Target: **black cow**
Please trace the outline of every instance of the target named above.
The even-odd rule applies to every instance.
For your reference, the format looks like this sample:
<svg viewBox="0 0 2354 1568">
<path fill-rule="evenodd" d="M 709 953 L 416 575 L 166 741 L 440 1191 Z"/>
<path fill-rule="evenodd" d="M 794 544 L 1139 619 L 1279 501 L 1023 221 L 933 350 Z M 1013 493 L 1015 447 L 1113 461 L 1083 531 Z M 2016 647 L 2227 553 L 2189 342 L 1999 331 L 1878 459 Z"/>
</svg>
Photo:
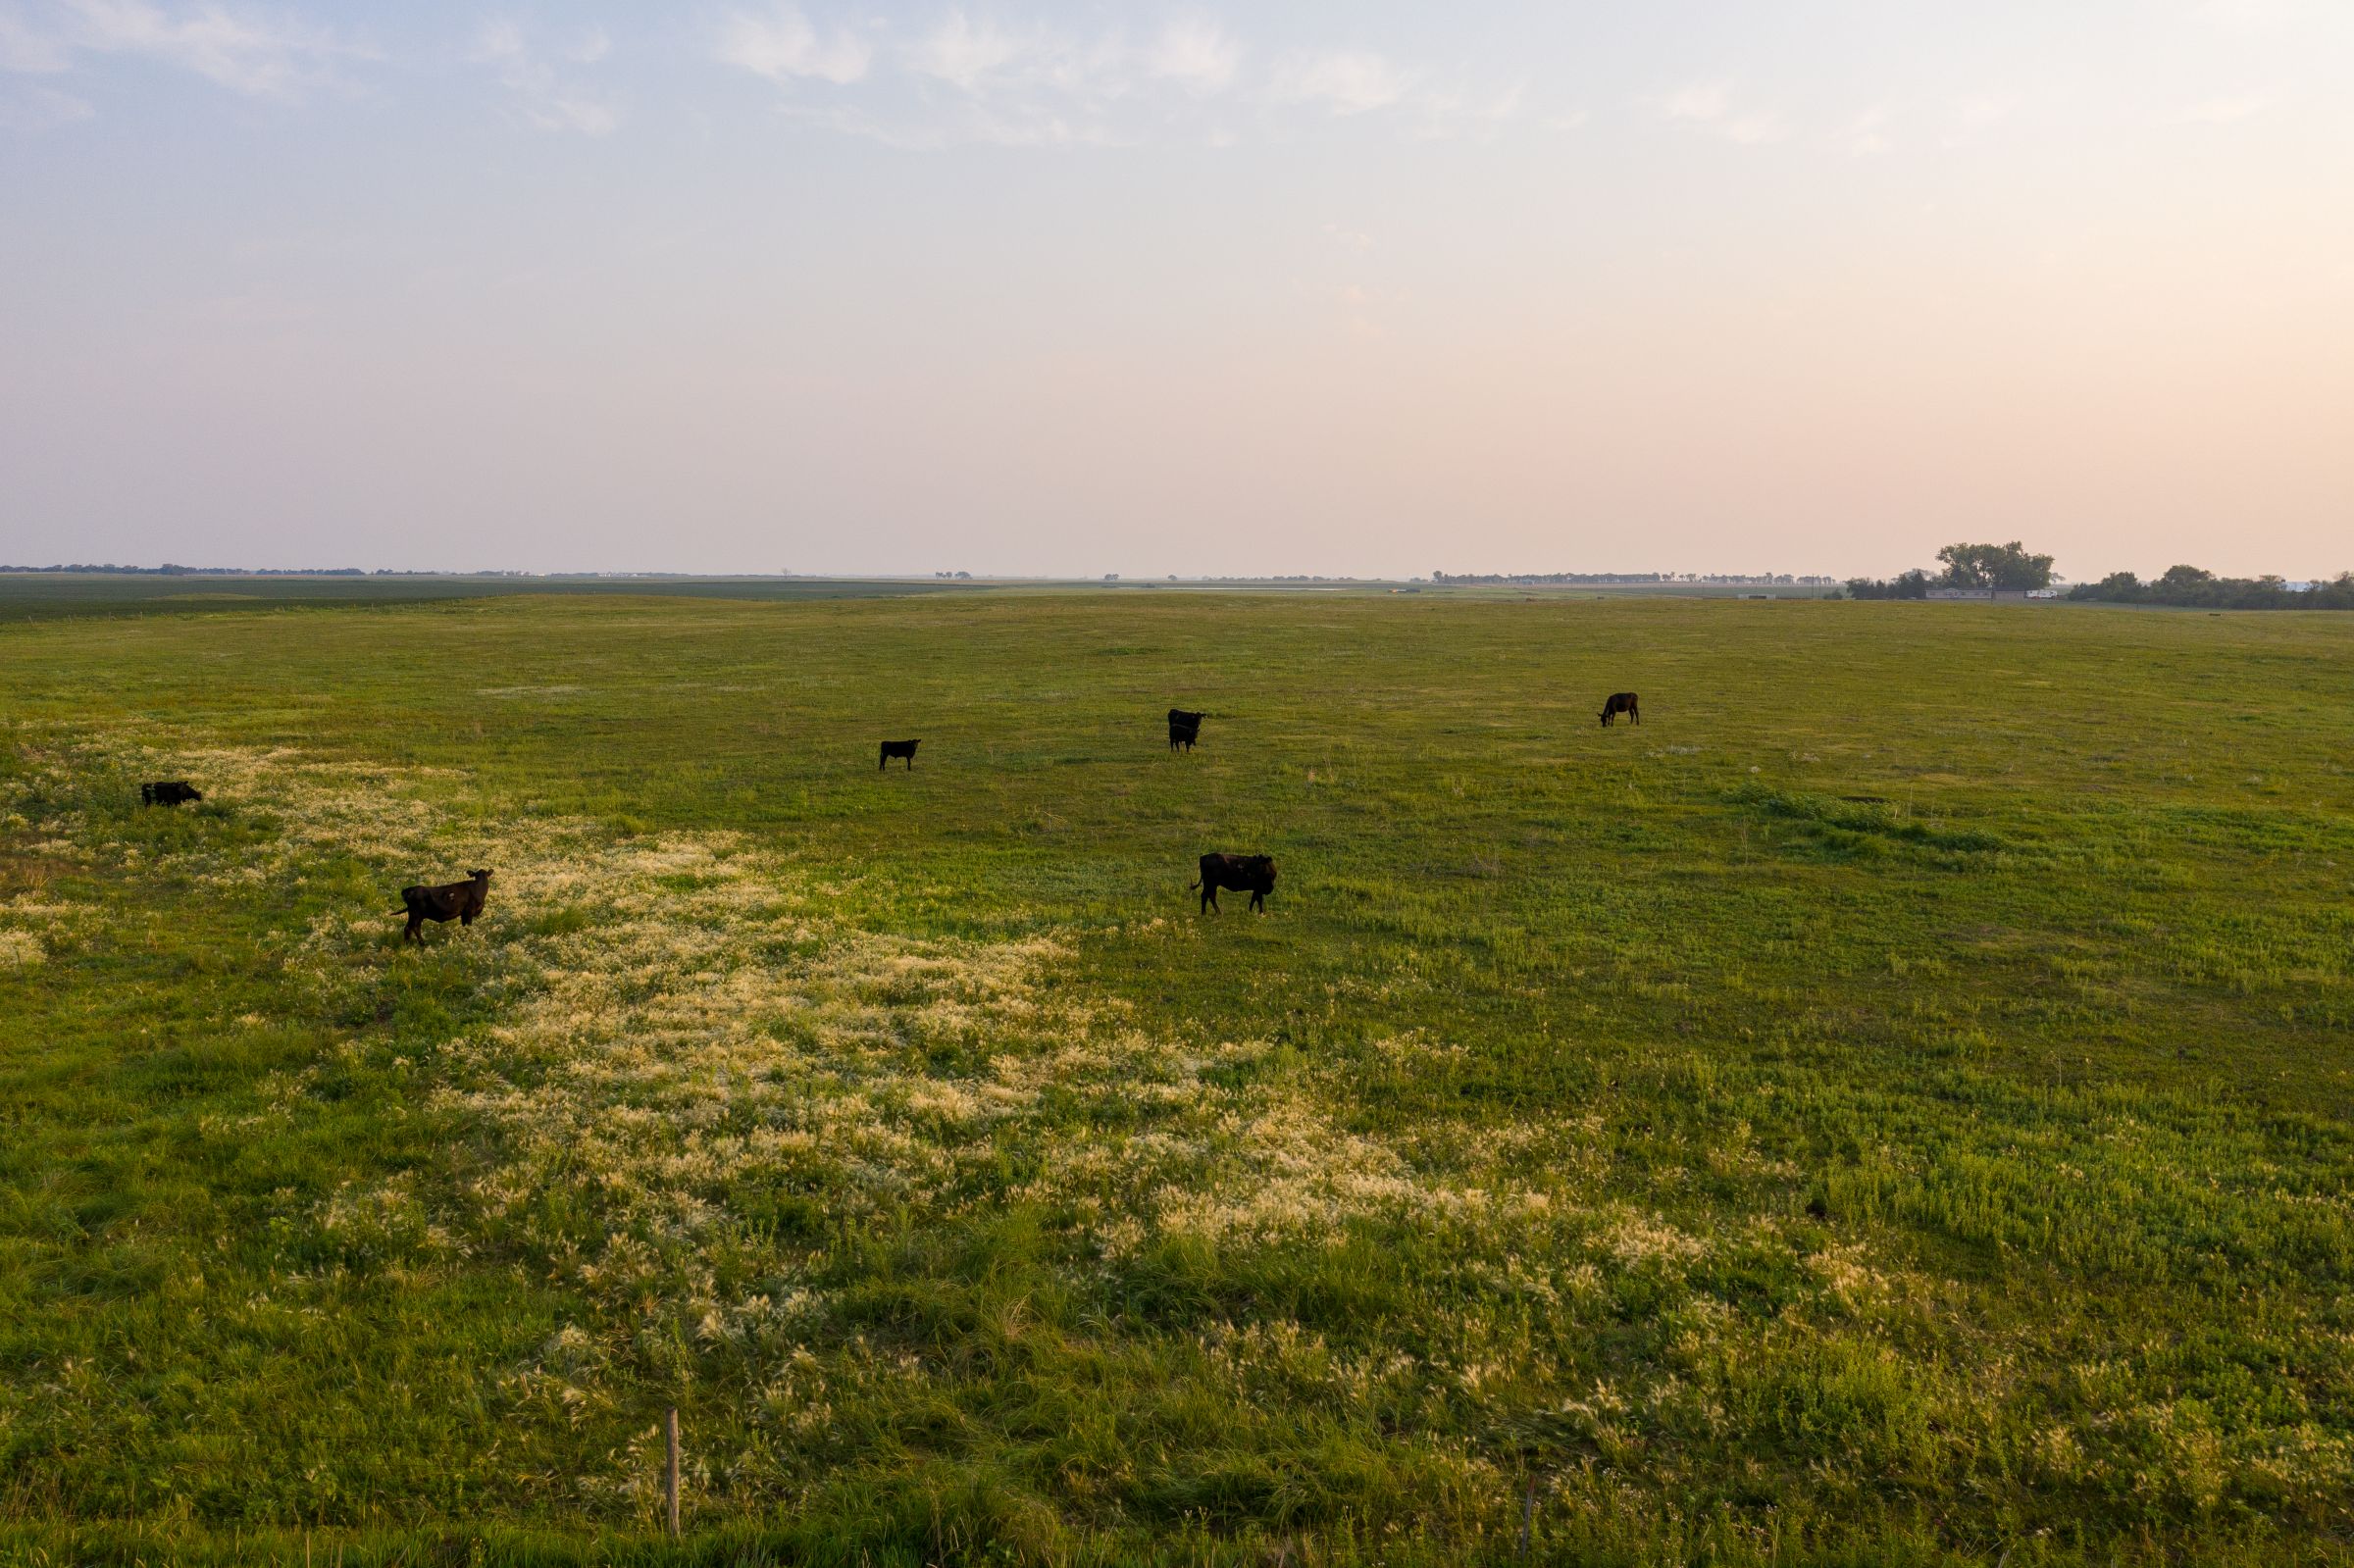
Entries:
<svg viewBox="0 0 2354 1568">
<path fill-rule="evenodd" d="M 1189 886 L 1202 889 L 1202 913 L 1218 909 L 1216 894 L 1220 887 L 1251 892 L 1250 909 L 1263 913 L 1265 896 L 1272 890 L 1276 874 L 1275 861 L 1268 855 L 1242 855 L 1213 852 L 1202 856 L 1200 862 L 1200 881 Z"/>
<path fill-rule="evenodd" d="M 407 922 L 403 939 L 422 942 L 422 924 L 429 919 L 440 924 L 455 918 L 468 928 L 483 911 L 491 872 L 483 868 L 472 872 L 468 881 L 436 885 L 411 885 L 401 890 Z"/>
<path fill-rule="evenodd" d="M 1192 712 L 1172 708 L 1167 714 L 1170 750 L 1175 751 L 1181 746 L 1190 751 L 1198 738 L 1201 725 L 1206 714 L 1202 712 Z"/>
<path fill-rule="evenodd" d="M 200 791 L 184 782 L 174 781 L 143 784 L 141 787 L 142 804 L 173 806 L 187 802 L 200 802 L 204 797 Z"/>
<path fill-rule="evenodd" d="M 1637 693 L 1631 692 L 1619 692 L 1609 695 L 1600 716 L 1601 724 L 1607 728 L 1612 724 L 1614 715 L 1623 713 L 1639 727 L 1640 721 Z"/>
<path fill-rule="evenodd" d="M 920 739 L 882 742 L 880 748 L 879 771 L 887 770 L 889 761 L 896 757 L 906 759 L 907 771 L 912 771 L 914 756 Z"/>
</svg>

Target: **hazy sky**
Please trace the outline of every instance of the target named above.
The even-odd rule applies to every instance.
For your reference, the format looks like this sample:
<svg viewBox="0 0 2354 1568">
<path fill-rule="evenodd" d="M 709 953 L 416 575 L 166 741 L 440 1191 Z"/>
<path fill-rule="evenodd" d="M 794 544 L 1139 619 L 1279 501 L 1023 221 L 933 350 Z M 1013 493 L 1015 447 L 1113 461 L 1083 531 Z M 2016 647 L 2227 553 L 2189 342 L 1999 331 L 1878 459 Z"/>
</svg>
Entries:
<svg viewBox="0 0 2354 1568">
<path fill-rule="evenodd" d="M 460 568 L 1158 573 L 1644 570 L 1896 571 L 1953 538 L 2027 539 L 2076 577 L 2174 563 L 2305 575 L 2354 568 L 2354 0 L 1628 0 L 1624 3 L 519 5 L 0 0 L 0 559 Z"/>
</svg>

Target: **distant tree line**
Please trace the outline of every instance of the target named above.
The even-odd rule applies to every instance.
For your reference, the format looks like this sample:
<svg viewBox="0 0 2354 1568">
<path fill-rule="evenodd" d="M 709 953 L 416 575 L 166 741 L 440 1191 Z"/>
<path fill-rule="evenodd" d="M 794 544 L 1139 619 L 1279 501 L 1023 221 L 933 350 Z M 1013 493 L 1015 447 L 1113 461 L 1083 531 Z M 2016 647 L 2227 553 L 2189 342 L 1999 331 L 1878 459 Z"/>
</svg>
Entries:
<svg viewBox="0 0 2354 1568">
<path fill-rule="evenodd" d="M 2114 573 L 2096 582 L 2075 585 L 2066 596 L 2073 600 L 2226 609 L 2354 609 L 2354 573 L 2341 574 L 2336 580 L 2292 585 L 2277 575 L 2245 579 L 2225 578 L 2188 565 L 2176 565 L 2147 583 L 2129 572 Z M 1845 583 L 1846 596 L 1857 599 L 1923 599 L 1934 589 L 2030 591 L 2051 585 L 2053 556 L 2028 553 L 2018 540 L 2003 544 L 1952 544 L 1938 551 L 1941 570 L 1915 569 L 1886 580 L 1859 578 Z"/>
<path fill-rule="evenodd" d="M 1669 575 L 1656 572 L 1644 573 L 1453 574 L 1434 570 L 1430 580 L 1436 583 L 1484 584 L 1645 584 L 1670 581 Z"/>
<path fill-rule="evenodd" d="M 2130 572 L 2113 573 L 2097 582 L 2078 584 L 2067 596 L 2076 600 L 2229 609 L 2354 609 L 2354 573 L 2343 573 L 2332 581 L 2316 582 L 2307 587 L 2293 588 L 2277 575 L 2247 579 L 2225 578 L 2188 565 L 2176 565 L 2147 583 Z"/>
<path fill-rule="evenodd" d="M 1746 584 L 1831 585 L 1835 580 L 1827 577 L 1781 574 L 1728 574 L 1707 575 L 1654 572 L 1646 573 L 1568 573 L 1451 574 L 1435 570 L 1429 580 L 1438 583 L 1494 585 L 1535 585 L 1548 584 L 1590 585 L 1696 582 Z"/>
<path fill-rule="evenodd" d="M 1850 579 L 1843 586 L 1847 597 L 1861 600 L 1877 599 L 1924 599 L 1929 588 L 1937 583 L 1926 571 L 1916 569 L 1901 574 L 1894 579 L 1880 580 L 1865 578 Z"/>
<path fill-rule="evenodd" d="M 191 567 L 169 563 L 156 567 L 79 563 L 43 566 L 0 565 L 0 575 L 36 575 L 51 574 L 226 578 L 303 577 L 447 579 L 535 579 L 544 577 L 588 580 L 698 581 L 697 574 L 659 572 L 614 572 L 540 573 L 502 569 L 488 569 L 466 572 L 409 571 L 392 569 Z M 785 573 L 774 576 L 789 578 L 795 574 Z M 762 574 L 744 574 L 748 578 L 759 578 Z"/>
<path fill-rule="evenodd" d="M 1847 596 L 1858 599 L 1922 599 L 1934 588 L 2011 591 L 2031 591 L 2052 585 L 2054 556 L 2027 552 L 2020 540 L 2004 544 L 1957 543 L 1942 547 L 1937 555 L 1944 568 L 1935 575 L 1919 568 L 1889 580 L 1852 579 L 1845 585 Z"/>
<path fill-rule="evenodd" d="M 60 574 L 214 577 L 320 576 L 360 577 L 370 575 L 359 568 L 255 569 L 222 567 L 200 568 L 168 563 L 153 568 L 111 564 L 89 564 L 78 563 L 44 566 L 0 565 L 0 574 Z M 381 572 L 376 575 L 392 575 Z"/>
</svg>

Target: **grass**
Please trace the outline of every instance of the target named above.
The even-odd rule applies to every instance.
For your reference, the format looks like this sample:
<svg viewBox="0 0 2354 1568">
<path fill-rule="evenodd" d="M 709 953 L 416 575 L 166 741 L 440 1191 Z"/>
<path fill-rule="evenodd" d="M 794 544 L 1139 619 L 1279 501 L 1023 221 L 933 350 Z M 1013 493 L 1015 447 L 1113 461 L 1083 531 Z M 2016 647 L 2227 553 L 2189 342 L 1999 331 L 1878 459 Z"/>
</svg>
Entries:
<svg viewBox="0 0 2354 1568">
<path fill-rule="evenodd" d="M 802 603 L 547 596 L 0 626 L 0 1562 L 598 1562 L 1451 1563 L 1511 1560 L 1530 1498 L 1535 1558 L 1601 1563 L 2277 1563 L 2354 1559 L 2353 623 L 2324 616 L 2205 617 L 2048 607 L 977 591 Z M 1269 914 L 1200 918 L 1184 885 L 1208 847 L 1276 855 Z M 402 949 L 395 888 L 495 868 L 486 919 Z M 656 1535 L 659 1413 L 676 1402 L 688 1437 L 687 1542 Z M 1169 705 L 1209 710 L 1201 751 L 1170 756 L 1158 724 Z M 197 781 L 202 807 L 142 811 L 136 783 Z M 875 771 L 877 737 L 923 736 L 913 773 Z M 1648 723 L 1600 729 L 1598 695 L 1632 688 Z"/>
<path fill-rule="evenodd" d="M 511 595 L 641 596 L 650 590 L 669 597 L 698 597 L 768 602 L 911 595 L 953 590 L 958 584 L 936 582 L 800 579 L 670 579 L 657 585 L 626 579 L 433 576 L 154 576 L 131 574 L 0 572 L 0 623 L 77 618 L 331 607 L 382 607 Z"/>
</svg>

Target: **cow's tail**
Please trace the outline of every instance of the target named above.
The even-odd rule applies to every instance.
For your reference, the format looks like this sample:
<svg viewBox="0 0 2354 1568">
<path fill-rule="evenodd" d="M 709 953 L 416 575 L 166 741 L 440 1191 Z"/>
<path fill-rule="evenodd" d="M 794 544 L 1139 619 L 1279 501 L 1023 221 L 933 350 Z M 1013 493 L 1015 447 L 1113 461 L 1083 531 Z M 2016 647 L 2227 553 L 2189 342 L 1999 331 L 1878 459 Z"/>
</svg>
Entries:
<svg viewBox="0 0 2354 1568">
<path fill-rule="evenodd" d="M 1189 885 L 1188 890 L 1193 890 L 1198 889 L 1202 885 L 1198 879 L 1197 882 Z"/>
</svg>

